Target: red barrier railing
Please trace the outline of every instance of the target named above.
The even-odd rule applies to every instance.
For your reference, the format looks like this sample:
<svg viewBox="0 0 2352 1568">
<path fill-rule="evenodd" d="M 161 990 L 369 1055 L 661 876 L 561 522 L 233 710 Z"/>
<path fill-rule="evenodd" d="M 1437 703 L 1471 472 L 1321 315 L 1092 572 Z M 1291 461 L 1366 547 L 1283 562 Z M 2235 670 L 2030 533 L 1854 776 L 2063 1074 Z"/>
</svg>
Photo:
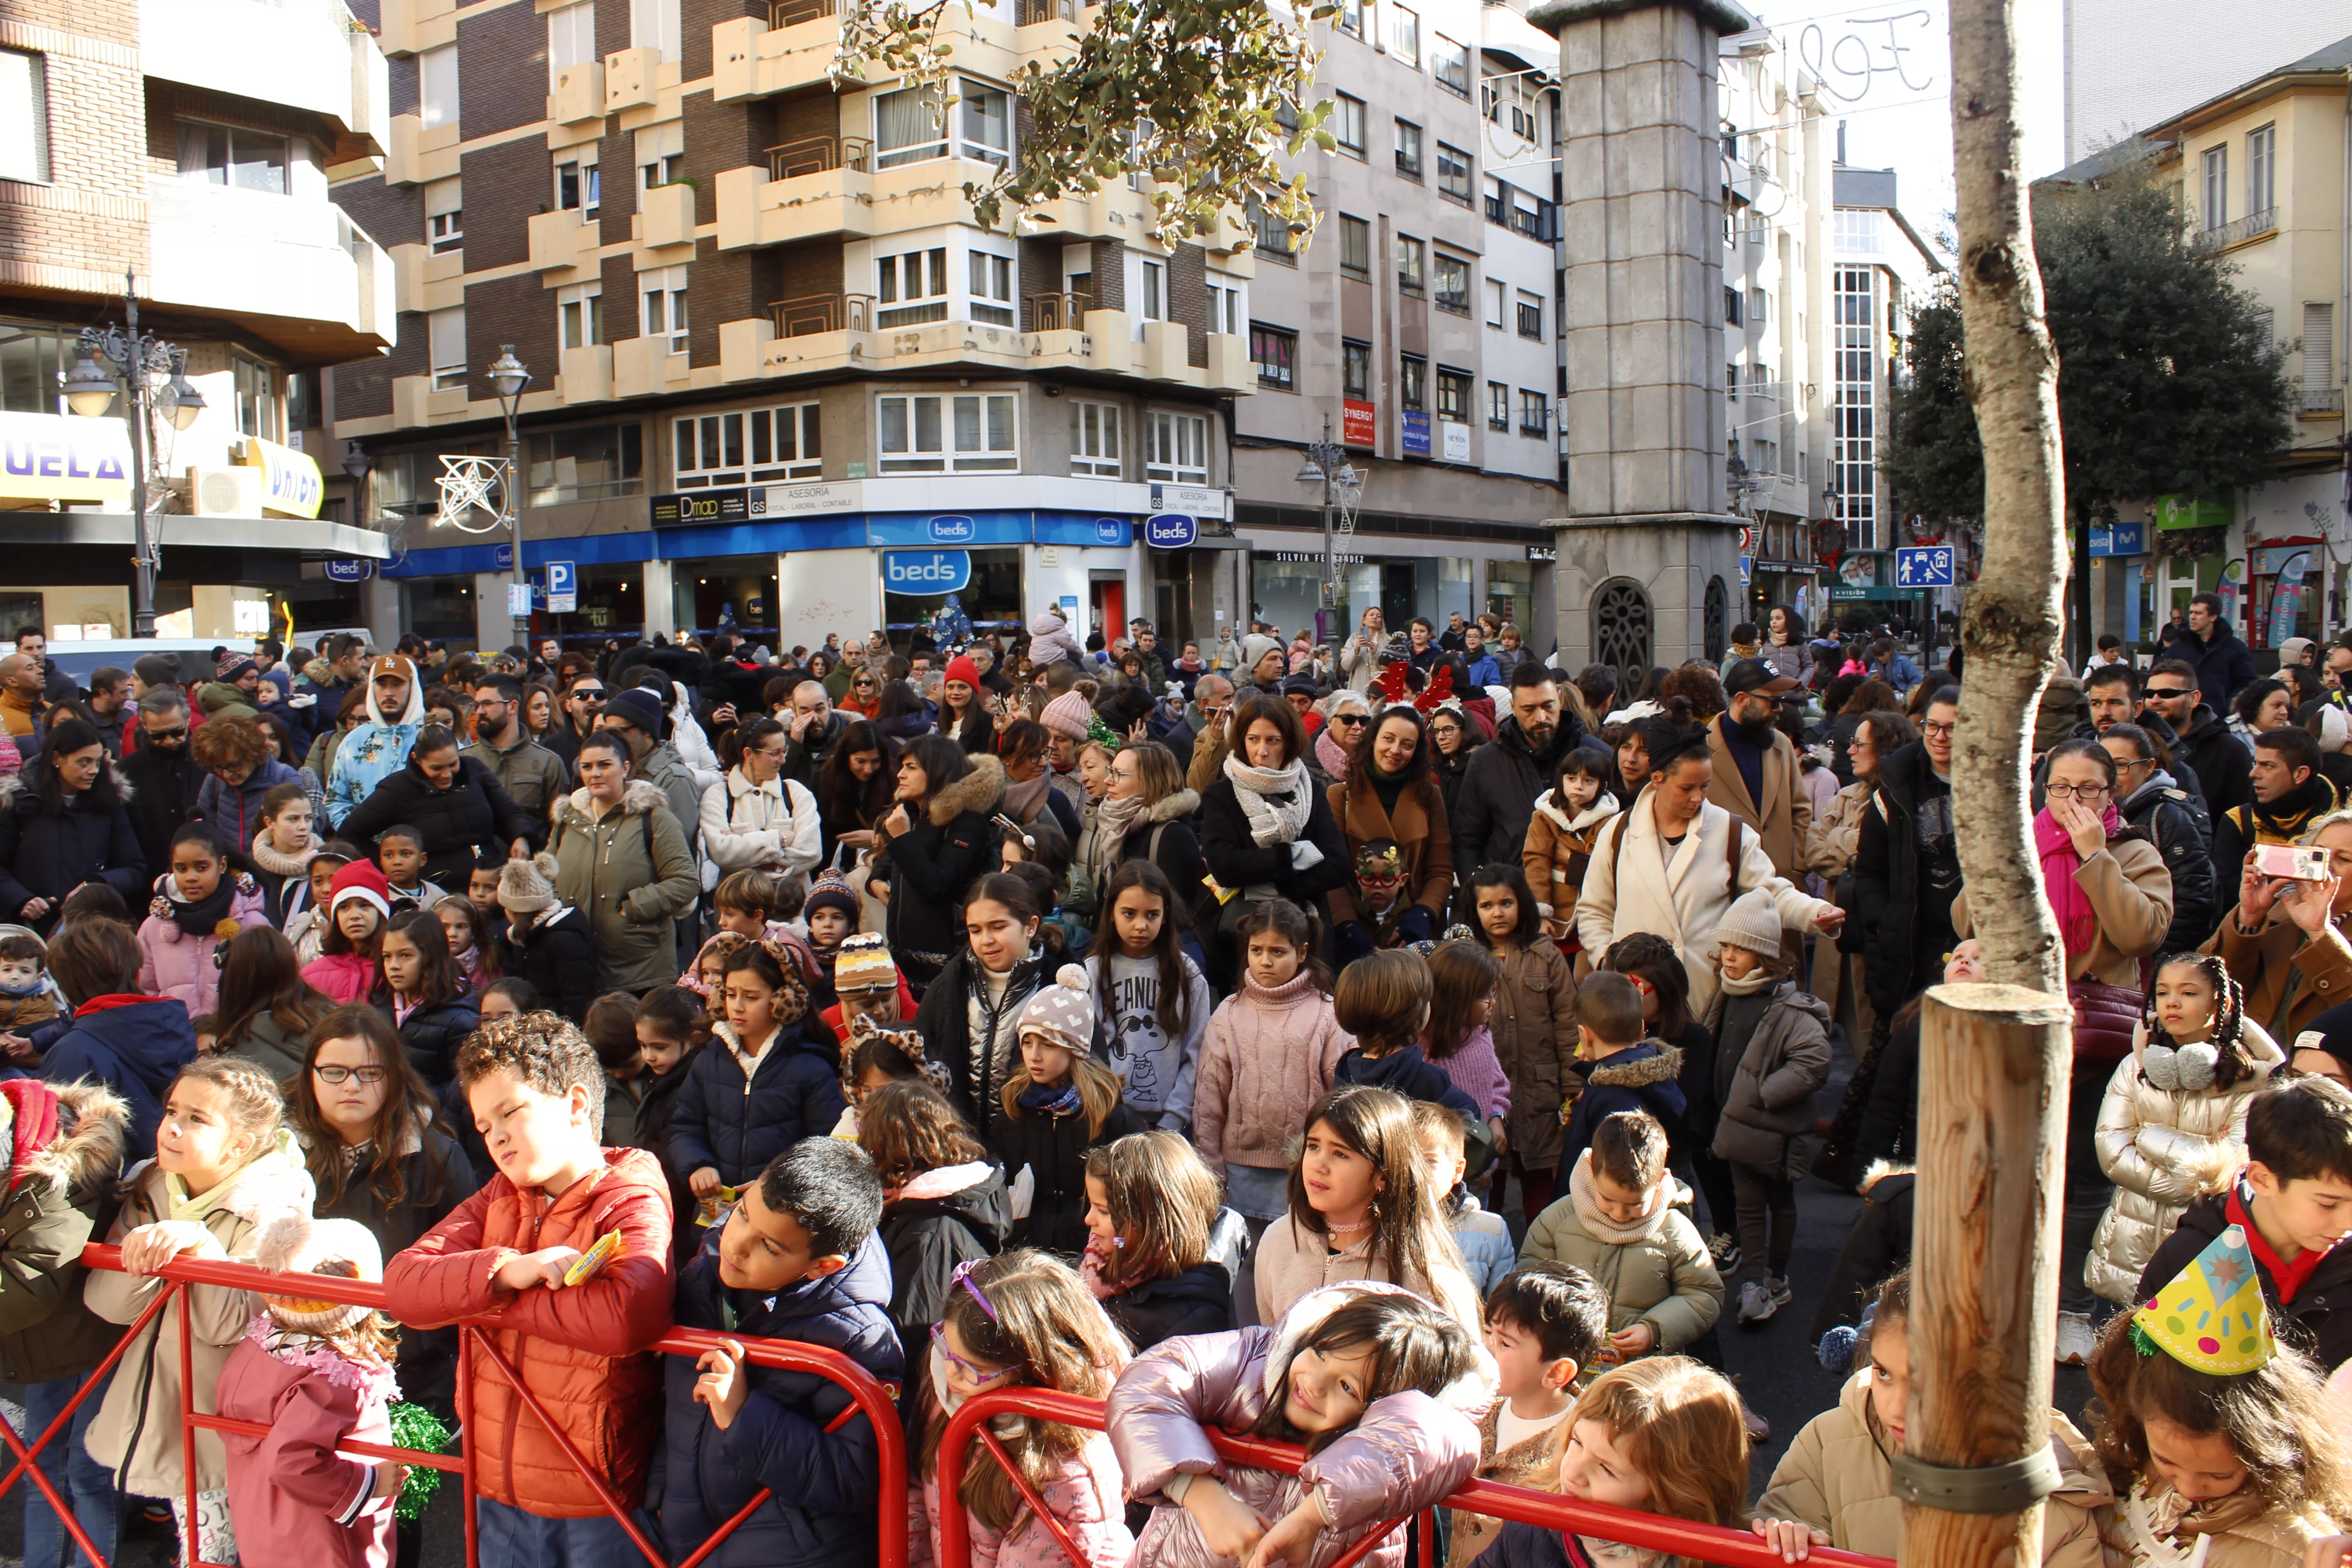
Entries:
<svg viewBox="0 0 2352 1568">
<path fill-rule="evenodd" d="M 1750 1532 L 1569 1499 L 1560 1495 L 1473 1479 L 1447 1497 L 1444 1507 L 1628 1544 L 1727 1568 L 1786 1568 L 1780 1554 Z M 970 1568 L 970 1531 L 959 1492 L 975 1436 L 1003 1464 L 1003 1447 L 982 1424 L 1001 1414 L 1031 1415 L 1095 1431 L 1104 1429 L 1104 1402 L 1060 1393 L 1026 1388 L 977 1394 L 950 1417 L 939 1450 L 940 1568 Z M 1213 1428 L 1207 1433 L 1220 1458 L 1228 1462 L 1294 1476 L 1307 1457 L 1299 1447 L 1232 1436 Z M 1028 1507 L 1048 1524 L 1076 1568 L 1087 1568 L 1075 1543 L 1014 1467 L 1003 1467 Z M 1822 1568 L 1895 1568 L 1889 1559 L 1813 1546 L 1807 1561 Z M 1332 1568 L 1352 1568 L 1404 1521 L 1401 1517 L 1370 1531 Z M 1433 1550 L 1433 1531 L 1423 1527 L 1419 1535 L 1424 1564 Z"/>
<path fill-rule="evenodd" d="M 72 1509 L 34 1459 L 69 1427 L 76 1409 L 164 1308 L 175 1305 L 180 1318 L 183 1453 L 193 1455 L 197 1430 L 267 1436 L 267 1426 L 195 1412 L 187 1286 L 204 1285 L 279 1293 L 299 1281 L 300 1296 L 383 1309 L 383 1285 L 325 1276 L 275 1274 L 249 1265 L 181 1258 L 158 1270 L 163 1287 L 65 1407 L 29 1445 L 3 1420 L 0 1436 L 16 1460 L 0 1482 L 0 1496 L 28 1473 L 79 1550 L 101 1568 L 108 1564 L 80 1527 Z M 731 1340 L 741 1345 L 751 1364 L 823 1376 L 841 1387 L 852 1402 L 826 1429 L 833 1431 L 861 1412 L 873 1426 L 877 1453 L 877 1568 L 904 1568 L 907 1563 L 906 1450 L 893 1389 L 840 1353 L 799 1342 L 673 1328 L 649 1349 L 694 1358 Z M 461 1323 L 457 1394 L 461 1434 L 470 1429 L 475 1356 L 488 1355 L 492 1372 L 513 1387 L 654 1568 L 673 1568 L 633 1521 L 628 1501 L 614 1498 L 479 1325 Z M 338 1452 L 357 1458 L 394 1460 L 457 1475 L 463 1484 L 467 1568 L 478 1568 L 476 1451 L 470 1441 L 457 1457 L 352 1440 L 338 1445 Z M 676 1568 L 696 1568 L 772 1496 L 764 1487 Z M 188 1535 L 183 1561 L 197 1568 L 217 1568 L 200 1560 L 193 1539 L 196 1492 L 194 1465 L 187 1463 Z M 91 1244 L 80 1258 L 84 1268 L 121 1271 L 120 1250 Z"/>
</svg>

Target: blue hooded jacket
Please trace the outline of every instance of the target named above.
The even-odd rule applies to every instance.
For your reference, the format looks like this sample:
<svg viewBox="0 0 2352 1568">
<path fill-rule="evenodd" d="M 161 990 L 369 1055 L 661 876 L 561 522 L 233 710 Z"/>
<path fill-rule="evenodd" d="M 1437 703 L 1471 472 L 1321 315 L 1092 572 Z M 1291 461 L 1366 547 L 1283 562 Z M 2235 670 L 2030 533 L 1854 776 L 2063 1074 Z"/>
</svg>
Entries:
<svg viewBox="0 0 2352 1568">
<path fill-rule="evenodd" d="M 830 1134 L 846 1107 L 840 1082 L 838 1048 L 829 1038 L 820 1043 L 804 1032 L 804 1021 L 782 1025 L 777 1037 L 760 1057 L 749 1083 L 732 1048 L 732 1026 L 719 1024 L 709 1045 L 693 1056 L 673 1114 L 668 1151 L 674 1170 L 688 1175 L 705 1165 L 716 1169 L 722 1184 L 737 1187 L 756 1177 L 772 1159 L 804 1138 Z"/>
<path fill-rule="evenodd" d="M 198 1055 L 191 1015 L 181 1000 L 134 994 L 110 994 L 94 997 L 76 1011 L 71 1026 L 49 1048 L 42 1060 L 41 1076 L 51 1084 L 65 1084 L 84 1077 L 104 1083 L 124 1097 L 129 1108 L 123 1143 L 123 1168 L 153 1157 L 163 1100 L 180 1068 Z"/>
<path fill-rule="evenodd" d="M 879 1479 L 875 1435 L 866 1415 L 854 1414 L 837 1431 L 825 1430 L 852 1403 L 840 1386 L 818 1375 L 752 1367 L 743 1409 L 724 1433 L 692 1396 L 698 1373 L 693 1358 L 667 1357 L 667 1460 L 662 1517 L 670 1552 L 682 1560 L 765 1487 L 775 1494 L 705 1559 L 709 1568 L 870 1568 L 876 1551 Z M 868 1236 L 842 1270 L 751 1302 L 719 1280 L 716 1231 L 678 1277 L 675 1314 L 678 1326 L 793 1341 L 838 1351 L 882 1381 L 903 1384 L 906 1359 L 887 1312 L 892 1279 L 888 1256 L 878 1237 Z M 721 1302 L 732 1295 L 738 1316 L 727 1324 Z"/>
<path fill-rule="evenodd" d="M 1334 1068 L 1334 1086 L 1367 1085 L 1389 1089 L 1407 1099 L 1439 1103 L 1475 1122 L 1485 1121 L 1476 1101 L 1457 1087 L 1443 1068 L 1427 1060 L 1419 1045 L 1406 1046 L 1377 1059 L 1366 1056 L 1360 1048 L 1347 1052 Z"/>
<path fill-rule="evenodd" d="M 1570 1167 L 1590 1143 L 1602 1119 L 1621 1111 L 1647 1111 L 1673 1135 L 1682 1125 L 1688 1102 L 1677 1079 L 1684 1056 L 1680 1048 L 1652 1038 L 1602 1058 L 1589 1069 L 1586 1089 L 1577 1100 L 1563 1138 L 1562 1168 Z"/>
</svg>

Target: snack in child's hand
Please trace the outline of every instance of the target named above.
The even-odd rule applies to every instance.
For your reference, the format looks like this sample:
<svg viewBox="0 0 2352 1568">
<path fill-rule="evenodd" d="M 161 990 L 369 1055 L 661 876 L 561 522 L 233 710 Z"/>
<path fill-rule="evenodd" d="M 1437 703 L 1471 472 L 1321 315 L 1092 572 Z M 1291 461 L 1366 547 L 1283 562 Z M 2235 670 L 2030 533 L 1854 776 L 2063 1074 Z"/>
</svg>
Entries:
<svg viewBox="0 0 2352 1568">
<path fill-rule="evenodd" d="M 562 1282 L 567 1289 L 589 1282 L 611 1261 L 624 1254 L 625 1247 L 622 1233 L 616 1228 L 601 1237 L 566 1269 Z"/>
<path fill-rule="evenodd" d="M 706 1230 L 716 1226 L 722 1213 L 736 1203 L 740 1195 L 739 1189 L 722 1184 L 698 1201 L 697 1224 Z"/>
</svg>

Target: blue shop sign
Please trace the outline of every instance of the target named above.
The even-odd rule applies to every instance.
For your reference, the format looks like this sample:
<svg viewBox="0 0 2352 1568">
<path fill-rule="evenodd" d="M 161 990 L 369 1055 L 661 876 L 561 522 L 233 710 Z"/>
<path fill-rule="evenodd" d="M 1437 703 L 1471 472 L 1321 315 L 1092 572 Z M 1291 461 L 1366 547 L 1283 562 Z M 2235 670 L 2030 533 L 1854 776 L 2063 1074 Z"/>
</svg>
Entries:
<svg viewBox="0 0 2352 1568">
<path fill-rule="evenodd" d="M 963 514 L 933 515 L 929 523 L 929 537 L 933 542 L 946 544 L 968 544 L 976 538 L 973 519 Z"/>
<path fill-rule="evenodd" d="M 1431 454 L 1431 440 L 1429 416 L 1425 411 L 1406 410 L 1402 413 L 1402 432 L 1401 449 L 1403 455 L 1427 457 Z"/>
<path fill-rule="evenodd" d="M 323 574 L 328 580 L 338 583 L 350 584 L 364 582 L 374 575 L 376 563 L 363 559 L 330 559 L 323 563 Z"/>
<path fill-rule="evenodd" d="M 1178 513 L 1159 513 L 1145 520 L 1145 538 L 1147 544 L 1154 548 L 1170 550 L 1189 548 L 1198 541 L 1198 522 L 1192 516 Z"/>
<path fill-rule="evenodd" d="M 2147 524 L 2144 521 L 2093 525 L 2089 543 L 2089 553 L 2094 557 L 2126 557 L 2147 553 L 2146 537 Z"/>
<path fill-rule="evenodd" d="M 1107 546 L 1118 547 L 1128 543 L 1128 526 L 1123 521 L 1116 518 L 1104 517 L 1096 519 L 1094 522 L 1096 543 Z"/>
<path fill-rule="evenodd" d="M 940 595 L 962 592 L 970 584 L 971 571 L 970 552 L 961 550 L 895 550 L 883 552 L 885 591 L 919 595 Z"/>
</svg>

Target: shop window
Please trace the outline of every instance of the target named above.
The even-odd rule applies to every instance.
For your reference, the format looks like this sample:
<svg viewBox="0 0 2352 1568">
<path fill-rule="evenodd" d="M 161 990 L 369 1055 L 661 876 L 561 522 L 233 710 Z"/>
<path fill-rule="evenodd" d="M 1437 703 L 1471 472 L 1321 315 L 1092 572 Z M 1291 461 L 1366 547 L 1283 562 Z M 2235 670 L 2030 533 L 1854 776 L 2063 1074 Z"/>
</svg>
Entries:
<svg viewBox="0 0 2352 1568">
<path fill-rule="evenodd" d="M 1251 331 L 1253 354 L 1259 384 L 1265 387 L 1286 390 L 1295 390 L 1295 360 L 1298 338 L 1295 331 L 1253 323 Z"/>
<path fill-rule="evenodd" d="M 1159 481 L 1206 485 L 1209 481 L 1208 420 L 1203 416 L 1154 411 L 1146 416 L 1148 433 L 1147 479 Z"/>
<path fill-rule="evenodd" d="M 290 145 L 287 137 L 246 129 L 184 120 L 178 124 L 178 174 L 187 183 L 265 194 L 286 195 L 289 192 Z"/>
<path fill-rule="evenodd" d="M 1122 477 L 1119 410 L 1117 405 L 1074 399 L 1071 405 L 1071 469 L 1074 474 L 1117 479 Z"/>
<path fill-rule="evenodd" d="M 886 329 L 948 320 L 949 290 L 945 247 L 877 258 L 877 325 Z"/>
<path fill-rule="evenodd" d="M 679 490 L 822 478 L 820 404 L 812 402 L 742 411 L 677 417 L 672 421 L 674 482 Z"/>
<path fill-rule="evenodd" d="M 1015 398 L 1010 394 L 944 395 L 885 395 L 877 398 L 880 473 L 1011 471 L 1018 468 Z"/>
<path fill-rule="evenodd" d="M 1439 419 L 1456 422 L 1466 421 L 1473 377 L 1467 372 L 1440 367 L 1436 376 L 1436 416 Z"/>
<path fill-rule="evenodd" d="M 688 267 L 677 266 L 644 271 L 637 275 L 642 296 L 641 332 L 643 336 L 668 339 L 667 352 L 674 355 L 688 353 Z"/>
<path fill-rule="evenodd" d="M 528 436 L 524 447 L 530 505 L 550 505 L 637 495 L 644 488 L 643 426 L 635 421 Z"/>
</svg>

